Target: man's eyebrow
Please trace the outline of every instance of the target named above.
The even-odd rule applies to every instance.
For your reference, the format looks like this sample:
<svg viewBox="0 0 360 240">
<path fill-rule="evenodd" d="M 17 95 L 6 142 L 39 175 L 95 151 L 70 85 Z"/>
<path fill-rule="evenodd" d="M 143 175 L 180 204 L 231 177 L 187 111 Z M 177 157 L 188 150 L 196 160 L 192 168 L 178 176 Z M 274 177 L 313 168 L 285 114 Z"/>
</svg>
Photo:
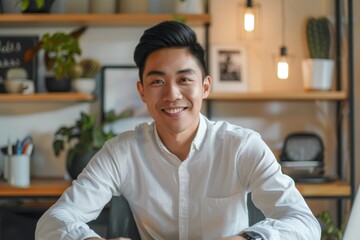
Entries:
<svg viewBox="0 0 360 240">
<path fill-rule="evenodd" d="M 185 69 L 177 71 L 177 74 L 184 74 L 182 73 L 195 74 L 196 73 L 195 70 L 194 70 L 190 68 L 186 69 Z"/>
<path fill-rule="evenodd" d="M 165 73 L 161 71 L 157 70 L 153 70 L 149 72 L 146 74 L 146 78 L 147 76 L 156 75 L 165 75 Z"/>
<path fill-rule="evenodd" d="M 194 74 L 196 73 L 195 70 L 194 70 L 190 68 L 186 69 L 183 69 L 176 72 L 176 74 L 182 74 L 186 73 L 190 74 Z M 158 70 L 152 70 L 146 74 L 146 78 L 147 76 L 156 75 L 164 75 L 166 74 L 162 71 Z"/>
</svg>

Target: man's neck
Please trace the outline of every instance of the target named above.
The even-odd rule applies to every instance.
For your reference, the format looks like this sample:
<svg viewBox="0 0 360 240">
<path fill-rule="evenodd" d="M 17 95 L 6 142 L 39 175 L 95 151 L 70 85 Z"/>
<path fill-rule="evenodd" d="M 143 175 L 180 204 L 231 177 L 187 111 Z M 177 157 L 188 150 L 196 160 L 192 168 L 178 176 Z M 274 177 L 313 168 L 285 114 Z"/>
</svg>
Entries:
<svg viewBox="0 0 360 240">
<path fill-rule="evenodd" d="M 162 131 L 158 131 L 159 136 L 162 142 L 170 152 L 177 156 L 179 160 L 184 161 L 188 155 L 190 151 L 191 145 L 197 133 L 198 125 L 197 128 L 193 130 L 189 131 L 185 131 L 178 133 L 174 133 Z"/>
</svg>

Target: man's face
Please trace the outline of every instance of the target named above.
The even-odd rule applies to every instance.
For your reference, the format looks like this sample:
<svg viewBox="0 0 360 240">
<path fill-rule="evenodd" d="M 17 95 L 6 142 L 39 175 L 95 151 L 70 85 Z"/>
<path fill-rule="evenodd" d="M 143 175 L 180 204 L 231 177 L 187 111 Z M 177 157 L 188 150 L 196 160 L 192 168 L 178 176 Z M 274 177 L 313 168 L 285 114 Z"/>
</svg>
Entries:
<svg viewBox="0 0 360 240">
<path fill-rule="evenodd" d="M 155 51 L 148 56 L 145 65 L 143 75 L 143 85 L 139 81 L 137 85 L 139 93 L 142 99 L 147 106 L 148 110 L 155 121 L 160 137 L 163 133 L 172 134 L 187 133 L 192 134 L 196 131 L 199 121 L 199 113 L 201 109 L 202 100 L 208 96 L 210 89 L 210 84 L 211 80 L 209 76 L 202 80 L 202 72 L 195 59 L 186 49 L 176 48 L 166 48 Z"/>
</svg>

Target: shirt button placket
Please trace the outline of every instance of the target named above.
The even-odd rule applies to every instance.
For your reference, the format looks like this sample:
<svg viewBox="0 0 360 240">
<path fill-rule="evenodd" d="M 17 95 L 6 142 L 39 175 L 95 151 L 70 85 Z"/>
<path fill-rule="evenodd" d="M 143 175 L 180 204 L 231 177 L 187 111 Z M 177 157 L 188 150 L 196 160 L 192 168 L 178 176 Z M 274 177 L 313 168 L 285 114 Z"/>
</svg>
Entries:
<svg viewBox="0 0 360 240">
<path fill-rule="evenodd" d="M 178 172 L 179 176 L 179 240 L 186 240 L 188 239 L 189 229 L 189 174 L 187 168 L 187 164 L 188 163 L 184 162 L 180 165 Z"/>
</svg>

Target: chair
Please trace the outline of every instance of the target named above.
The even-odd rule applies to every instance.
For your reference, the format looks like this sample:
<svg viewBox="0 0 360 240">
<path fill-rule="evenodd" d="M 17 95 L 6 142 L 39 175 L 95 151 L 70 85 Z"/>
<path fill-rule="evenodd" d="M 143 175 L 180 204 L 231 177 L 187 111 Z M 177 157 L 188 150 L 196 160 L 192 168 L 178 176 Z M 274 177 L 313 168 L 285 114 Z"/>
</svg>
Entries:
<svg viewBox="0 0 360 240">
<path fill-rule="evenodd" d="M 139 232 L 129 205 L 126 199 L 123 197 L 114 196 L 111 201 L 109 216 L 109 222 L 107 232 L 107 238 L 126 237 L 130 238 L 133 240 L 141 239 Z"/>
<path fill-rule="evenodd" d="M 132 213 L 127 200 L 123 197 L 113 197 L 111 201 L 110 211 L 109 216 L 109 223 L 107 233 L 107 238 L 113 238 L 121 236 L 122 237 L 127 237 L 133 240 L 141 239 Z M 252 225 L 259 221 L 263 220 L 265 218 L 262 212 L 257 208 L 256 208 L 251 199 L 250 193 L 248 196 L 248 203 L 249 221 L 249 225 Z"/>
</svg>

